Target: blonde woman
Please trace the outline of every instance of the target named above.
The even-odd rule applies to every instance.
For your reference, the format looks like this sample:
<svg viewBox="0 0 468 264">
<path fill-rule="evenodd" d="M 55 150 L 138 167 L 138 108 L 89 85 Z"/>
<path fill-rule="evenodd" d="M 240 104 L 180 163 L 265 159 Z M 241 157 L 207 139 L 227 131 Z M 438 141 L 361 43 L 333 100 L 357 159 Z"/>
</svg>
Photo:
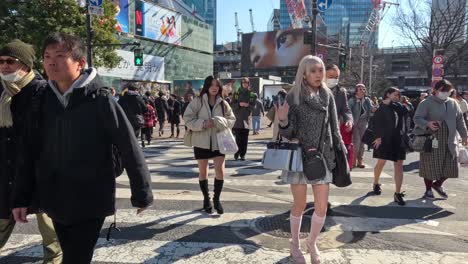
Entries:
<svg viewBox="0 0 468 264">
<path fill-rule="evenodd" d="M 220 201 L 220 197 L 224 181 L 225 155 L 219 152 L 219 150 L 216 133 L 225 129 L 231 129 L 234 125 L 236 119 L 230 106 L 222 97 L 222 87 L 220 81 L 212 76 L 205 78 L 204 84 L 199 96 L 188 105 L 183 117 L 186 125 L 192 132 L 191 138 L 191 142 L 194 148 L 194 154 L 195 158 L 198 162 L 199 174 L 199 182 L 200 188 L 204 197 L 203 210 L 211 215 L 212 211 L 212 206 L 209 193 L 208 182 L 208 163 L 210 159 L 214 160 L 215 177 L 214 184 L 214 195 L 213 199 L 214 207 L 218 214 L 223 214 L 224 210 Z"/>
<path fill-rule="evenodd" d="M 321 150 L 326 168 L 323 174 L 307 171 L 303 173 L 297 173 L 287 172 L 282 175 L 283 181 L 290 184 L 294 202 L 291 210 L 290 221 L 292 240 L 290 247 L 292 260 L 296 263 L 307 263 L 300 249 L 299 236 L 303 212 L 306 206 L 307 185 L 311 184 L 314 195 L 314 205 L 315 209 L 312 217 L 310 233 L 307 240 L 307 248 L 311 255 L 311 263 L 316 264 L 320 263 L 320 254 L 317 244 L 317 239 L 324 224 L 326 216 L 329 191 L 329 185 L 333 180 L 332 171 L 335 167 L 335 153 L 333 149 L 333 143 L 340 149 L 344 150 L 344 145 L 339 131 L 336 107 L 332 91 L 324 84 L 325 74 L 325 67 L 323 61 L 318 57 L 309 55 L 303 58 L 299 65 L 294 86 L 287 96 L 284 104 L 275 107 L 279 122 L 279 131 L 282 136 L 288 139 L 297 139 L 303 148 L 303 163 L 305 164 L 312 159 L 308 153 L 317 150 Z"/>
</svg>

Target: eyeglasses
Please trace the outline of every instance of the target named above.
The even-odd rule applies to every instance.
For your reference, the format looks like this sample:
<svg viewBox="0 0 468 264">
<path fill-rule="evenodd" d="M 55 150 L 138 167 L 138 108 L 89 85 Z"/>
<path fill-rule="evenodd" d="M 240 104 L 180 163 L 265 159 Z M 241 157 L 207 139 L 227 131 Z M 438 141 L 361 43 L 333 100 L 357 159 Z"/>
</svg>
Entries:
<svg viewBox="0 0 468 264">
<path fill-rule="evenodd" d="M 0 65 L 3 65 L 5 63 L 9 65 L 13 65 L 14 63 L 19 62 L 19 59 L 15 59 L 17 58 L 13 59 L 8 59 L 4 60 L 0 59 Z"/>
</svg>

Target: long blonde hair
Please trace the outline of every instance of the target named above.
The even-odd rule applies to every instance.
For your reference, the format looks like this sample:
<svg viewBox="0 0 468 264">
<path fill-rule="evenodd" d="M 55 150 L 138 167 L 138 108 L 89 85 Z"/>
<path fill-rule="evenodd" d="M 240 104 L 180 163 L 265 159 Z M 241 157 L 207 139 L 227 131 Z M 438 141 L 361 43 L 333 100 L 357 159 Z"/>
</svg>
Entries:
<svg viewBox="0 0 468 264">
<path fill-rule="evenodd" d="M 306 73 L 312 68 L 318 66 L 322 67 L 324 72 L 324 76 L 322 80 L 322 87 L 326 87 L 325 80 L 325 66 L 323 62 L 318 56 L 308 55 L 301 59 L 296 75 L 295 79 L 295 83 L 293 87 L 289 93 L 293 98 L 294 104 L 299 105 L 301 101 L 301 95 L 309 95 L 308 87 L 304 83 L 304 78 Z"/>
</svg>

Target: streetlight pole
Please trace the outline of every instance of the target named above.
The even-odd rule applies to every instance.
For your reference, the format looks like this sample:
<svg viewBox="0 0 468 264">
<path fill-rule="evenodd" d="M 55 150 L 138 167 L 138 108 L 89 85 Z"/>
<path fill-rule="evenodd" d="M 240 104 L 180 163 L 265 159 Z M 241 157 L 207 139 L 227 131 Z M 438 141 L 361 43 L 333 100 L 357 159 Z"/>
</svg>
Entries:
<svg viewBox="0 0 468 264">
<path fill-rule="evenodd" d="M 86 3 L 86 22 L 87 42 L 87 61 L 88 67 L 92 67 L 93 66 L 92 49 L 92 37 L 93 31 L 92 33 L 91 16 L 89 10 L 89 4 L 90 6 L 89 0 L 87 0 Z"/>
<path fill-rule="evenodd" d="M 312 37 L 311 50 L 311 54 L 315 56 L 317 54 L 316 45 L 317 26 L 316 25 L 318 12 L 317 5 L 317 0 L 312 0 L 312 19 L 311 23 L 312 31 Z"/>
</svg>

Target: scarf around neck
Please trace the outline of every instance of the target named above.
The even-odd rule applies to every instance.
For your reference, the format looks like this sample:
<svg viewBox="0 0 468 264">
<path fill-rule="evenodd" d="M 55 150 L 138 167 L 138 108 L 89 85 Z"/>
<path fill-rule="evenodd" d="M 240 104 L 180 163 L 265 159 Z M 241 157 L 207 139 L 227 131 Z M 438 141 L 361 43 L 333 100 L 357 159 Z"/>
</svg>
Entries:
<svg viewBox="0 0 468 264">
<path fill-rule="evenodd" d="M 0 97 L 0 128 L 8 128 L 13 126 L 13 120 L 11 110 L 11 102 L 13 97 L 17 94 L 27 85 L 34 79 L 35 75 L 32 69 L 30 72 L 17 82 L 9 82 L 1 80 L 4 89 Z"/>
</svg>

